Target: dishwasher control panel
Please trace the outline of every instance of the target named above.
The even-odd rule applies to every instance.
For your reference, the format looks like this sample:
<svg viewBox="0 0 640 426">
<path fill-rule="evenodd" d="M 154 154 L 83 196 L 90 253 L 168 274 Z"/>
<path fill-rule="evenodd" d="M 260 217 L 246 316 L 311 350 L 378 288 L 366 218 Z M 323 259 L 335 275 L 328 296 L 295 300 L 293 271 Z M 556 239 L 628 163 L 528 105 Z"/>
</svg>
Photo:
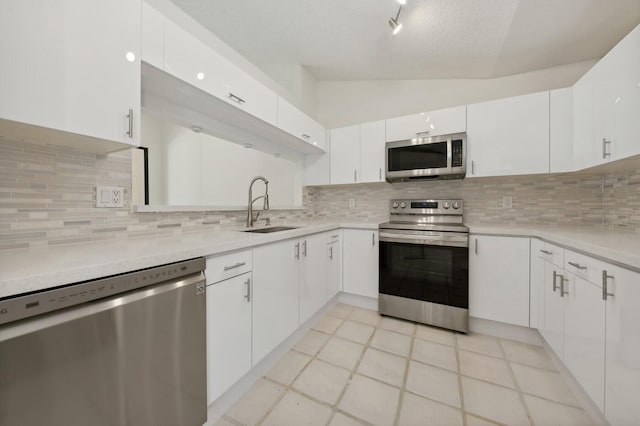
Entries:
<svg viewBox="0 0 640 426">
<path fill-rule="evenodd" d="M 168 281 L 174 281 L 184 277 L 202 272 L 205 268 L 205 262 L 203 258 L 189 260 L 107 277 L 68 285 L 47 290 L 15 296 L 0 300 L 0 325 L 61 309 L 97 300 Z"/>
</svg>

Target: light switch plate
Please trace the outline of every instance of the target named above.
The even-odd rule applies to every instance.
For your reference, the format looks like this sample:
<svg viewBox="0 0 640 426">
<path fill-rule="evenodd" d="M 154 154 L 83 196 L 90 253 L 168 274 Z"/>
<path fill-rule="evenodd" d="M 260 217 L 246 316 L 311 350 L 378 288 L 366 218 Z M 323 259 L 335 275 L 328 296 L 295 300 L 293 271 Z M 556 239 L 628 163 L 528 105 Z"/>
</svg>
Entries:
<svg viewBox="0 0 640 426">
<path fill-rule="evenodd" d="M 120 187 L 104 186 L 96 186 L 96 207 L 105 208 L 124 207 L 124 188 Z"/>
</svg>

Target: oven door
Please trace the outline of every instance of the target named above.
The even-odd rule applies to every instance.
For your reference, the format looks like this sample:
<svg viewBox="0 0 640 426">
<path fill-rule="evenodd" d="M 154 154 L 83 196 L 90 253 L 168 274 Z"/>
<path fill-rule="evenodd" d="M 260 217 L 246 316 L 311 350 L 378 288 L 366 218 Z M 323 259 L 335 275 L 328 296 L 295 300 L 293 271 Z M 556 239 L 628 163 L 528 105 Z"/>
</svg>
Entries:
<svg viewBox="0 0 640 426">
<path fill-rule="evenodd" d="M 451 232 L 434 232 L 404 231 L 400 233 L 380 230 L 379 251 L 379 292 L 383 294 L 460 308 L 468 310 L 468 234 Z"/>
</svg>

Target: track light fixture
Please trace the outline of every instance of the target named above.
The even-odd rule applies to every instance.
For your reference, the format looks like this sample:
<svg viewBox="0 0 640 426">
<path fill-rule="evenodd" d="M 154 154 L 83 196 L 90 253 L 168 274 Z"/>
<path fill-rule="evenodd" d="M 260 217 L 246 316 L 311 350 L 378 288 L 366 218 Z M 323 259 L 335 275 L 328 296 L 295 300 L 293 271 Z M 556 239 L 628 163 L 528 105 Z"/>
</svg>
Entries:
<svg viewBox="0 0 640 426">
<path fill-rule="evenodd" d="M 403 26 L 402 24 L 398 22 L 398 19 L 403 6 L 404 5 L 406 5 L 406 0 L 397 0 L 400 5 L 397 13 L 396 16 L 389 19 L 388 22 L 389 25 L 392 30 L 392 34 L 394 35 L 398 34 L 401 30 Z"/>
</svg>

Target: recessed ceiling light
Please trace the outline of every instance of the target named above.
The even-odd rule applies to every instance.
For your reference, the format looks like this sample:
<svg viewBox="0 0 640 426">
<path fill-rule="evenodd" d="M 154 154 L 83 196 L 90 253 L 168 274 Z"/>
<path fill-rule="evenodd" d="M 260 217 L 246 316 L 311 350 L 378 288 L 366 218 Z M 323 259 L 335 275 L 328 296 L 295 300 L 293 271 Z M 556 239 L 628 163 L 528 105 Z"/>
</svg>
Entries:
<svg viewBox="0 0 640 426">
<path fill-rule="evenodd" d="M 135 54 L 133 52 L 129 51 L 130 52 L 127 52 L 125 56 L 126 56 L 127 61 L 132 62 L 136 61 L 135 60 Z"/>
<path fill-rule="evenodd" d="M 197 72 L 196 78 L 199 80 L 203 80 L 205 77 L 204 73 L 200 72 L 198 74 Z"/>
<path fill-rule="evenodd" d="M 406 6 L 406 0 L 397 0 L 399 4 L 404 6 L 405 4 Z"/>
</svg>

